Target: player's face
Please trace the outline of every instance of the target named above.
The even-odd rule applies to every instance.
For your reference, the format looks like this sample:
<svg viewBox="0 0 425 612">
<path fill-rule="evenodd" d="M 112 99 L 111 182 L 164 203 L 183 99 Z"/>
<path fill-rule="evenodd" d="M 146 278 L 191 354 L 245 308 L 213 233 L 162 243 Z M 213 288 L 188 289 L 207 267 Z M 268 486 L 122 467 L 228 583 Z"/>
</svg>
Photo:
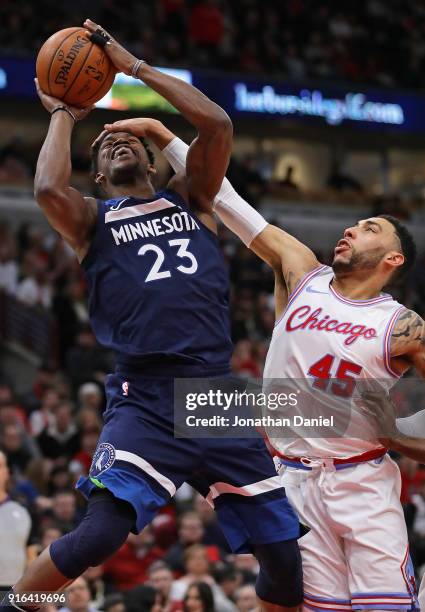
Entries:
<svg viewBox="0 0 425 612">
<path fill-rule="evenodd" d="M 338 242 L 334 250 L 334 256 L 332 267 L 336 273 L 351 272 L 351 271 L 376 269 L 381 261 L 392 252 L 401 253 L 401 246 L 392 224 L 385 219 L 379 218 L 371 218 L 359 221 L 355 226 L 345 229 L 344 237 Z"/>
<path fill-rule="evenodd" d="M 145 148 L 138 138 L 133 135 L 126 132 L 109 133 L 103 140 L 99 149 L 98 156 L 98 161 L 99 171 L 103 173 L 109 179 L 112 184 L 121 184 L 131 182 L 134 178 L 135 174 L 146 174 L 150 165 L 148 157 Z"/>
</svg>

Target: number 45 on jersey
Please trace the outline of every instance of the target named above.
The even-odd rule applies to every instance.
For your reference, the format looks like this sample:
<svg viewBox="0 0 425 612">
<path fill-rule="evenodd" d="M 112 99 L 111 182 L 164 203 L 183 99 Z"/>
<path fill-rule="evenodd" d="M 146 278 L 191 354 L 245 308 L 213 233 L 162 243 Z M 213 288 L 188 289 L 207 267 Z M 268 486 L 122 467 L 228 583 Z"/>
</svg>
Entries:
<svg viewBox="0 0 425 612">
<path fill-rule="evenodd" d="M 343 359 L 338 362 L 335 356 L 331 354 L 326 354 L 309 368 L 308 375 L 314 377 L 313 387 L 327 392 L 329 386 L 329 391 L 336 396 L 347 398 L 352 396 L 355 386 L 356 379 L 354 375 L 359 375 L 362 370 L 361 366 L 352 362 Z M 330 379 L 338 379 L 333 381 L 330 385 Z"/>
</svg>

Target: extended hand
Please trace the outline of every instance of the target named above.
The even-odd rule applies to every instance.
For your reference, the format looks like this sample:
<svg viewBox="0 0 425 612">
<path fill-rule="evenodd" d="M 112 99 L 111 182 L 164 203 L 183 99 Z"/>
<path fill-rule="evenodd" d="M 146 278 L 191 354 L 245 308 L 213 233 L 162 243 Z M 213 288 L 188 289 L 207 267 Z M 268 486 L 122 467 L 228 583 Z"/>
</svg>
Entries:
<svg viewBox="0 0 425 612">
<path fill-rule="evenodd" d="M 137 58 L 129 52 L 121 45 L 105 30 L 89 19 L 86 19 L 83 25 L 88 31 L 89 36 L 92 34 L 96 33 L 97 30 L 101 32 L 109 38 L 107 44 L 103 47 L 105 52 L 113 63 L 117 71 L 122 72 L 128 75 L 131 75 L 132 69 L 138 58 Z"/>
<path fill-rule="evenodd" d="M 162 125 L 160 122 L 150 118 L 135 118 L 131 119 L 120 120 L 110 124 L 105 124 L 105 130 L 109 132 L 128 132 L 139 137 L 149 137 L 149 135 L 155 128 L 155 123 Z"/>
<path fill-rule="evenodd" d="M 37 79 L 35 79 L 35 82 L 37 93 L 45 109 L 50 113 L 59 106 L 66 106 L 71 112 L 77 122 L 87 116 L 94 107 L 94 105 L 84 108 L 79 108 L 72 106 L 68 105 L 61 100 L 45 93 L 40 87 Z"/>
</svg>

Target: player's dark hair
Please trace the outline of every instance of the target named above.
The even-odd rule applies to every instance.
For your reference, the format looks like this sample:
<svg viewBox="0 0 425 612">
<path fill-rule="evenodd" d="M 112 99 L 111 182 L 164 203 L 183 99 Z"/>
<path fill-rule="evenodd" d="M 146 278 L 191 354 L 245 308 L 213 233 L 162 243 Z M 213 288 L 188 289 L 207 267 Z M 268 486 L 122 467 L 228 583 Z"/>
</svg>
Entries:
<svg viewBox="0 0 425 612">
<path fill-rule="evenodd" d="M 106 137 L 110 134 L 105 133 L 103 137 L 97 141 L 91 148 L 91 171 L 94 178 L 98 172 L 98 156 L 101 145 Z M 150 164 L 154 166 L 155 160 L 155 156 L 148 143 L 143 137 L 138 137 L 138 138 L 145 149 Z"/>
<path fill-rule="evenodd" d="M 396 234 L 399 239 L 401 246 L 401 251 L 405 258 L 404 264 L 402 266 L 398 267 L 394 275 L 394 280 L 399 280 L 405 276 L 415 263 L 417 250 L 413 237 L 406 227 L 396 218 L 391 215 L 383 214 L 378 216 L 378 218 L 383 218 L 393 225 Z"/>
</svg>

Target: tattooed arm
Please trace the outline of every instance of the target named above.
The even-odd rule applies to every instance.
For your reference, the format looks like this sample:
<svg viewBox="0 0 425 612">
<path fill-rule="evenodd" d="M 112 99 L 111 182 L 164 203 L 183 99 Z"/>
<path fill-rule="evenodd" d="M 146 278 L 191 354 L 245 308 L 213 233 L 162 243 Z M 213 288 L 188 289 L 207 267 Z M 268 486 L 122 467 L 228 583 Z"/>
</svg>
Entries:
<svg viewBox="0 0 425 612">
<path fill-rule="evenodd" d="M 425 322 L 418 314 L 413 311 L 406 309 L 399 317 L 392 333 L 390 350 L 391 358 L 391 362 L 396 371 L 403 373 L 413 365 L 419 375 L 425 377 Z"/>
</svg>

